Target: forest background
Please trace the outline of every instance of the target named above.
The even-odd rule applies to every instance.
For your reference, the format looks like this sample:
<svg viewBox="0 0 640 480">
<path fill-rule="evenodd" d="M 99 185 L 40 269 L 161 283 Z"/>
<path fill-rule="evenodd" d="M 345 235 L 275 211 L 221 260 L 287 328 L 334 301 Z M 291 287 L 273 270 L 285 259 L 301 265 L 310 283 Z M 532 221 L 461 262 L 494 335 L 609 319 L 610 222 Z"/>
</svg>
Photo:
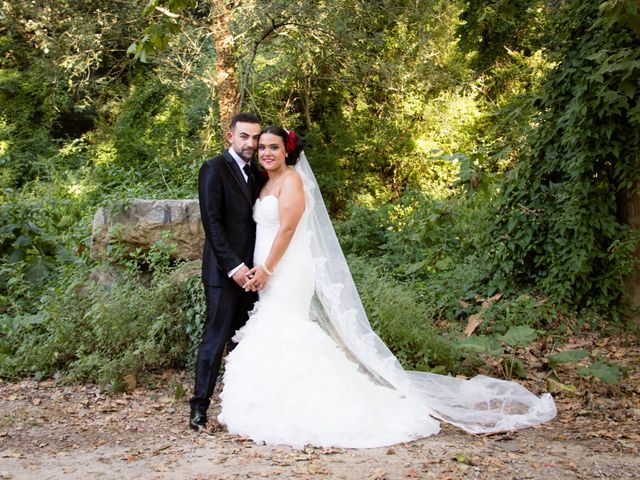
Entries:
<svg viewBox="0 0 640 480">
<path fill-rule="evenodd" d="M 101 383 L 114 392 L 126 389 L 162 368 L 191 366 L 204 315 L 200 278 L 171 260 L 171 240 L 165 238 L 147 251 L 126 252 L 116 240 L 110 247 L 111 261 L 119 266 L 118 279 L 108 286 L 94 281 L 99 264 L 89 256 L 92 217 L 99 206 L 122 206 L 131 198 L 196 198 L 197 171 L 204 160 L 221 151 L 229 100 L 273 123 L 293 128 L 306 138 L 306 149 L 373 326 L 406 367 L 456 375 L 482 371 L 526 378 L 532 344 L 543 361 L 548 387 L 569 388 L 554 371 L 559 364 L 576 364 L 581 375 L 616 384 L 626 370 L 584 349 L 562 349 L 567 339 L 588 330 L 604 335 L 625 331 L 633 342 L 639 323 L 626 286 L 637 265 L 638 232 L 629 225 L 629 205 L 640 177 L 640 8 L 636 0 L 583 1 L 561 0 L 379 0 L 227 1 L 15 0 L 0 5 L 0 376 L 13 380 L 24 375 Z M 223 67 L 231 73 L 237 98 L 224 96 Z M 151 281 L 140 281 L 142 271 L 151 273 Z"/>
</svg>

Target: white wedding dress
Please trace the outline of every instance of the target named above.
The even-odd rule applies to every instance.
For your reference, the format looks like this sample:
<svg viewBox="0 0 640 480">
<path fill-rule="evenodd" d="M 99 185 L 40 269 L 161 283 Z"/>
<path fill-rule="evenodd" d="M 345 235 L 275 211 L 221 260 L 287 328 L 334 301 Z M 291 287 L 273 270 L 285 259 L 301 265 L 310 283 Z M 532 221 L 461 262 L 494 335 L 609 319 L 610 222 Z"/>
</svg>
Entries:
<svg viewBox="0 0 640 480">
<path fill-rule="evenodd" d="M 304 215 L 289 246 L 278 264 L 275 275 L 270 279 L 247 323 L 236 335 L 237 346 L 226 358 L 223 390 L 221 394 L 222 410 L 218 418 L 231 432 L 268 444 L 281 444 L 302 448 L 306 445 L 325 447 L 380 447 L 430 435 L 439 432 L 439 424 L 418 404 L 403 396 L 397 390 L 377 384 L 353 362 L 324 330 L 310 318 L 310 306 L 314 289 L 314 269 L 308 242 L 304 235 L 306 219 Z M 279 226 L 278 201 L 275 196 L 267 196 L 256 202 L 254 213 L 257 226 L 254 260 L 258 265 L 266 259 Z"/>
<path fill-rule="evenodd" d="M 237 346 L 226 358 L 219 421 L 232 433 L 272 445 L 362 448 L 386 446 L 432 435 L 439 431 L 439 418 L 472 433 L 488 433 L 529 427 L 552 419 L 556 414 L 555 403 L 548 393 L 539 398 L 517 383 L 480 376 L 465 380 L 430 373 L 405 371 L 370 326 L 305 155 L 296 168 L 305 186 L 305 212 L 286 251 L 259 297 L 246 325 L 235 334 Z M 257 266 L 265 261 L 279 227 L 278 198 L 268 195 L 256 202 L 253 215 L 257 225 L 254 262 Z"/>
</svg>

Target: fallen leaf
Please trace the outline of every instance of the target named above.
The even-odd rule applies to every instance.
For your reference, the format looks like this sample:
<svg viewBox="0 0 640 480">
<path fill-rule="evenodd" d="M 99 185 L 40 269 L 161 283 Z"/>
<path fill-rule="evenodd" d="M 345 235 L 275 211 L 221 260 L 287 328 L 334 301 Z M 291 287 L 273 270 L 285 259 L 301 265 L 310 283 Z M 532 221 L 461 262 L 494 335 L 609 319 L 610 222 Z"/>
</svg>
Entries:
<svg viewBox="0 0 640 480">
<path fill-rule="evenodd" d="M 487 456 L 481 462 L 483 466 L 490 466 L 503 467 L 504 465 L 504 461 L 500 459 L 493 456 Z"/>
<path fill-rule="evenodd" d="M 469 337 L 475 330 L 479 326 L 482 321 L 482 309 L 480 312 L 470 315 L 468 319 L 467 325 L 464 331 L 466 337 Z"/>
<path fill-rule="evenodd" d="M 307 468 L 308 473 L 311 474 L 328 475 L 332 475 L 333 472 L 327 468 L 323 466 L 314 464 L 310 464 Z"/>
<path fill-rule="evenodd" d="M 135 376 L 133 374 L 129 374 L 125 376 L 124 375 L 123 381 L 125 385 L 126 390 L 129 391 L 133 391 L 137 385 L 137 381 Z"/>
<path fill-rule="evenodd" d="M 471 335 L 482 322 L 482 316 L 485 310 L 489 308 L 491 304 L 498 300 L 502 297 L 503 293 L 497 293 L 489 298 L 483 300 L 480 311 L 469 316 L 468 322 L 464 332 L 467 338 Z"/>
<path fill-rule="evenodd" d="M 167 466 L 162 464 L 152 463 L 151 462 L 150 467 L 151 469 L 158 472 L 169 472 L 173 470 Z"/>
<path fill-rule="evenodd" d="M 388 480 L 387 474 L 385 470 L 381 468 L 378 468 L 372 472 L 368 478 L 370 480 Z"/>
</svg>

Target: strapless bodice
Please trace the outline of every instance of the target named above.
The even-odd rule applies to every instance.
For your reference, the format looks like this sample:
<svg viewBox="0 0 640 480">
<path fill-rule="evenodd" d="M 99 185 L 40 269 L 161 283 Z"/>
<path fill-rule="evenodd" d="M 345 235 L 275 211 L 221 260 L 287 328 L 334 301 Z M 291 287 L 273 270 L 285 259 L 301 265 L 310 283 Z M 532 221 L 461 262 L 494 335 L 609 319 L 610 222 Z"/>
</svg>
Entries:
<svg viewBox="0 0 640 480">
<path fill-rule="evenodd" d="M 254 208 L 253 217 L 258 227 L 264 230 L 270 230 L 275 229 L 277 233 L 279 226 L 279 221 L 278 198 L 272 195 L 266 195 L 265 197 L 257 199 Z"/>
</svg>

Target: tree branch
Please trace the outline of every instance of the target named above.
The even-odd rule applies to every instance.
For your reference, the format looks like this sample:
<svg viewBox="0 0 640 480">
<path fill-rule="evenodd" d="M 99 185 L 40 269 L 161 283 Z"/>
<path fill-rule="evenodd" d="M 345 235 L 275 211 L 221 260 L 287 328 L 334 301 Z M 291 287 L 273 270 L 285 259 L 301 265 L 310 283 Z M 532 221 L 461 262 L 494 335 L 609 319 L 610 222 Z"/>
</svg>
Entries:
<svg viewBox="0 0 640 480">
<path fill-rule="evenodd" d="M 244 72 L 240 87 L 240 102 L 239 100 L 240 110 L 243 107 L 245 98 L 245 93 L 248 76 L 252 68 L 253 63 L 257 54 L 258 49 L 261 43 L 266 40 L 269 36 L 279 28 L 288 25 L 286 21 L 276 23 L 269 15 L 271 22 L 271 27 L 264 32 L 259 39 L 254 42 L 251 57 Z"/>
</svg>

